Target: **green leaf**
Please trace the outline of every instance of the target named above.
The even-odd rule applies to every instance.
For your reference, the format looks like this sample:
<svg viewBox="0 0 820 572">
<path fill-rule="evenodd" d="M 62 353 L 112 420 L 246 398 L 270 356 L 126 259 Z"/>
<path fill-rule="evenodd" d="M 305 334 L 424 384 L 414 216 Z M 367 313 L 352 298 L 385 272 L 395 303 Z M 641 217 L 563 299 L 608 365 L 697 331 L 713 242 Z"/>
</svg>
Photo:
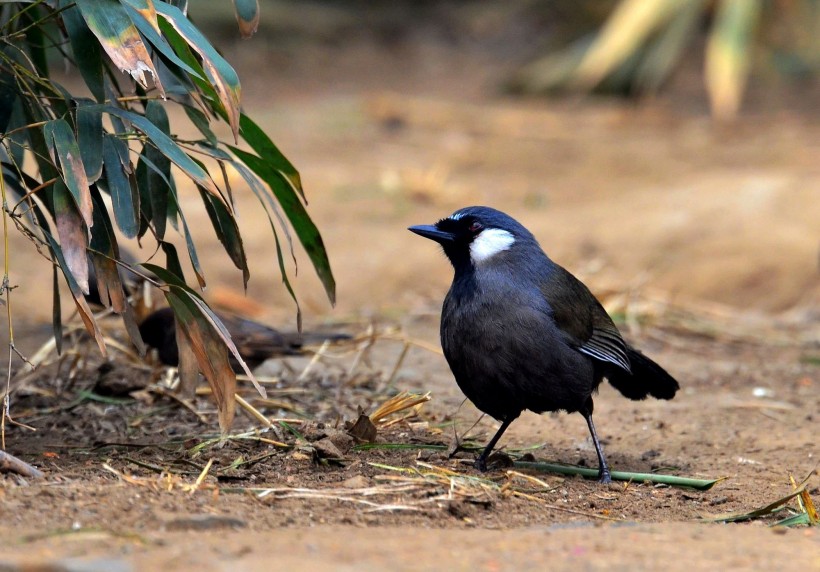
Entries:
<svg viewBox="0 0 820 572">
<path fill-rule="evenodd" d="M 61 177 L 60 173 L 53 162 L 48 158 L 50 157 L 49 148 L 52 142 L 47 142 L 43 128 L 32 128 L 25 130 L 28 140 L 28 146 L 32 151 L 37 164 L 40 176 L 43 181 Z M 21 101 L 26 124 L 32 124 L 44 122 L 48 119 L 42 107 L 32 98 L 20 98 Z M 50 195 L 45 193 L 46 206 L 50 208 Z M 20 160 L 16 162 L 20 165 Z"/>
<path fill-rule="evenodd" d="M 26 36 L 25 43 L 29 52 L 28 56 L 33 64 L 37 74 L 41 77 L 49 77 L 49 72 L 47 47 L 51 45 L 50 39 L 46 37 L 44 23 L 49 17 L 46 6 L 38 6 L 34 5 L 29 7 L 30 9 L 21 12 L 21 27 L 26 29 Z M 0 6 L 5 3 L 3 1 Z"/>
<path fill-rule="evenodd" d="M 146 13 L 139 11 L 132 6 L 126 5 L 126 9 L 132 21 L 139 30 L 155 49 L 171 63 L 177 66 L 180 70 L 200 79 L 204 79 L 204 74 L 200 74 L 197 70 L 187 64 L 176 54 L 172 48 L 160 33 L 155 14 L 152 22 Z M 133 4 L 128 0 L 124 0 L 128 4 Z"/>
<path fill-rule="evenodd" d="M 166 256 L 166 269 L 174 275 L 178 281 L 184 284 L 185 280 L 184 272 L 180 262 L 176 247 L 171 243 L 164 241 L 160 242 L 160 246 Z"/>
<path fill-rule="evenodd" d="M 273 211 L 286 237 L 291 255 L 296 263 L 292 240 L 285 222 L 274 201 L 261 182 L 246 166 L 236 161 L 231 161 L 232 167 L 238 171 L 262 205 L 268 218 L 275 241 L 276 255 L 283 283 L 296 306 L 297 314 L 297 328 L 300 332 L 302 328 L 302 313 L 296 294 L 288 277 L 281 245 L 276 227 L 270 213 Z"/>
<path fill-rule="evenodd" d="M 210 144 L 215 147 L 218 143 L 217 137 L 210 128 L 209 121 L 206 115 L 200 110 L 188 105 L 183 105 L 184 109 L 188 117 L 191 121 L 203 135 Z"/>
<path fill-rule="evenodd" d="M 164 37 L 177 55 L 182 61 L 197 73 L 190 76 L 193 82 L 206 97 L 215 109 L 221 109 L 218 96 L 215 89 L 207 79 L 207 75 L 199 61 L 194 55 L 189 45 L 183 36 L 179 34 L 175 28 L 164 19 L 159 19 L 158 23 Z"/>
<path fill-rule="evenodd" d="M 164 91 L 148 51 L 124 6 L 117 0 L 74 0 L 88 26 L 118 69 L 129 73 L 133 79 L 148 90 L 148 85 L 144 75 L 146 71 L 152 74 L 155 86 L 164 98 Z"/>
<path fill-rule="evenodd" d="M 247 290 L 247 283 L 250 276 L 241 236 L 236 221 L 223 202 L 206 192 L 202 191 L 201 195 L 208 214 L 219 239 L 235 266 L 243 272 L 243 285 Z"/>
<path fill-rule="evenodd" d="M 124 158 L 128 162 L 128 148 L 125 142 L 113 135 L 106 133 L 103 139 L 103 155 L 107 190 L 111 196 L 114 215 L 118 226 L 125 236 L 129 238 L 135 238 L 139 229 L 138 219 L 139 207 L 139 193 L 131 186 L 131 180 L 126 172 L 126 164 L 122 163 Z M 127 167 L 129 171 L 131 166 L 129 161 Z M 117 149 L 124 146 L 124 156 L 122 149 Z"/>
<path fill-rule="evenodd" d="M 296 234 L 306 251 L 323 285 L 331 303 L 335 305 L 335 283 L 321 235 L 292 188 L 287 182 L 287 177 L 264 160 L 252 154 L 232 146 L 228 146 L 232 152 L 269 186 L 274 194 L 293 227 Z"/>
<path fill-rule="evenodd" d="M 183 226 L 183 233 L 186 243 L 190 261 L 200 288 L 205 288 L 206 283 L 202 269 L 199 260 L 196 248 L 183 212 L 178 205 L 178 198 L 174 189 L 169 203 L 178 213 Z"/>
<path fill-rule="evenodd" d="M 103 128 L 102 115 L 99 110 L 89 111 L 84 108 L 90 105 L 94 105 L 93 101 L 80 97 L 77 101 L 78 106 L 76 112 L 77 120 L 78 144 L 88 182 L 93 183 L 101 176 L 103 167 Z"/>
<path fill-rule="evenodd" d="M 88 181 L 85 168 L 83 164 L 79 147 L 69 124 L 63 119 L 51 120 L 42 127 L 46 143 L 50 147 L 54 161 L 58 158 L 62 168 L 61 176 L 74 198 L 76 205 L 88 228 L 93 227 L 92 206 Z"/>
<path fill-rule="evenodd" d="M 151 209 L 154 214 L 153 220 L 156 236 L 160 241 L 164 238 L 166 226 L 171 174 L 171 162 L 160 150 L 150 145 L 146 145 L 144 152 L 146 161 L 154 165 L 155 169 L 149 174 L 150 182 L 150 190 L 149 195 L 151 202 Z M 145 118 L 159 129 L 170 139 L 170 127 L 167 114 L 163 106 L 155 100 L 151 100 L 146 104 Z"/>
<path fill-rule="evenodd" d="M 9 123 L 11 119 L 15 101 L 16 101 L 19 93 L 19 89 L 16 83 L 15 76 L 6 65 L 0 67 L 0 133 L 6 133 Z M 0 50 L 0 52 L 5 56 L 8 48 Z"/>
<path fill-rule="evenodd" d="M 303 201 L 307 203 L 302 186 L 300 174 L 296 169 L 259 126 L 247 115 L 242 114 L 240 121 L 240 134 L 256 153 L 260 157 L 269 162 L 271 166 L 285 174 L 289 182 L 300 195 Z"/>
<path fill-rule="evenodd" d="M 59 3 L 63 9 L 62 14 L 63 21 L 71 44 L 75 62 L 86 84 L 97 102 L 103 103 L 105 99 L 102 55 L 99 42 L 86 24 L 73 0 L 63 0 Z"/>
<path fill-rule="evenodd" d="M 215 195 L 219 196 L 218 190 L 206 171 L 182 150 L 171 138 L 144 116 L 109 105 L 102 106 L 105 112 L 130 122 L 137 129 L 147 136 L 156 147 L 169 159 L 181 169 L 193 180 Z"/>
<path fill-rule="evenodd" d="M 249 38 L 257 31 L 260 15 L 258 0 L 234 0 L 235 11 L 240 31 L 243 38 Z"/>
<path fill-rule="evenodd" d="M 62 329 L 61 306 L 61 300 L 58 276 L 59 274 L 58 265 L 55 263 L 53 267 L 52 300 L 53 307 L 52 312 L 52 329 L 55 342 L 55 348 L 59 356 L 62 352 L 63 331 Z M 51 260 L 55 260 L 54 255 Z"/>
<path fill-rule="evenodd" d="M 236 141 L 238 137 L 240 112 L 240 97 L 241 89 L 239 79 L 235 71 L 213 47 L 207 39 L 187 18 L 179 9 L 174 6 L 163 3 L 156 3 L 157 11 L 176 31 L 201 58 L 203 68 L 211 84 L 214 88 L 225 112 Z"/>
</svg>

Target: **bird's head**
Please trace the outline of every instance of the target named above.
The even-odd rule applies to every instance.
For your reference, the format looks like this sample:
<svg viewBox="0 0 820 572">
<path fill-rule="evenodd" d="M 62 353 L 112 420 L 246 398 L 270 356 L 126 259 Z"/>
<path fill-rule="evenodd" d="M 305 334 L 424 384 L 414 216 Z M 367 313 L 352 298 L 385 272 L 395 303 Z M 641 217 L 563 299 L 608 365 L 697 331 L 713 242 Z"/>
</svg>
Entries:
<svg viewBox="0 0 820 572">
<path fill-rule="evenodd" d="M 408 227 L 410 231 L 439 243 L 457 271 L 467 267 L 477 267 L 492 260 L 500 253 L 510 251 L 518 245 L 535 243 L 535 239 L 529 231 L 509 215 L 489 207 L 475 206 L 459 209 L 448 217 L 441 219 L 434 225 L 420 225 Z"/>
</svg>

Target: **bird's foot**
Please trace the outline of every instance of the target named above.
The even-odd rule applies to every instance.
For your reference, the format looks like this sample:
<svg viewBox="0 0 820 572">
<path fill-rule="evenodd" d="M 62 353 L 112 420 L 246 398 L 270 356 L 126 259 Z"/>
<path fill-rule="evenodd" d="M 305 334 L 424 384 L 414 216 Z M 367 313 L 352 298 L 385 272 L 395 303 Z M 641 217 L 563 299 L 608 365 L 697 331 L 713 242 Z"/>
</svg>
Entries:
<svg viewBox="0 0 820 572">
<path fill-rule="evenodd" d="M 475 461 L 474 465 L 476 469 L 477 469 L 481 472 L 485 472 L 488 470 L 487 465 L 486 459 L 483 455 L 479 457 Z"/>
<path fill-rule="evenodd" d="M 599 472 L 598 482 L 602 484 L 608 484 L 612 482 L 611 474 L 609 469 L 604 469 Z"/>
</svg>

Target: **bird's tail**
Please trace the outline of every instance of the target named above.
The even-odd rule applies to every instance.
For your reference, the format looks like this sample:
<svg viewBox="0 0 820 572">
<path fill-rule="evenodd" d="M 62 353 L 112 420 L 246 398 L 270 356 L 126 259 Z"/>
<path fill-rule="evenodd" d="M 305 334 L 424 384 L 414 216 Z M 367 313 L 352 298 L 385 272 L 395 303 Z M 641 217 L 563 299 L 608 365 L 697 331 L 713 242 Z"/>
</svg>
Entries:
<svg viewBox="0 0 820 572">
<path fill-rule="evenodd" d="M 643 400 L 649 395 L 659 399 L 672 399 L 679 388 L 678 382 L 658 364 L 638 351 L 627 346 L 627 356 L 630 362 L 631 374 L 620 369 L 607 372 L 607 378 L 614 387 L 627 398 L 635 400 Z"/>
</svg>

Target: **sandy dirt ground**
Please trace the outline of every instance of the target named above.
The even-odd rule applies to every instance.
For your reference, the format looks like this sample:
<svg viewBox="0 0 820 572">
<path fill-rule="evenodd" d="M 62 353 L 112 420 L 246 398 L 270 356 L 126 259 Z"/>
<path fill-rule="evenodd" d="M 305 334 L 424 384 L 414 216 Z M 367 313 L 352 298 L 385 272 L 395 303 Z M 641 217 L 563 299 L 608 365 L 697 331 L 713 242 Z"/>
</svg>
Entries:
<svg viewBox="0 0 820 572">
<path fill-rule="evenodd" d="M 262 366 L 274 378 L 265 402 L 244 386 L 241 393 L 270 417 L 292 419 L 295 433 L 265 433 L 215 444 L 216 415 L 206 395 L 185 407 L 153 387 L 99 401 L 103 378 L 119 377 L 143 388 L 158 375 L 115 351 L 114 372 L 99 372 L 100 359 L 80 343 L 81 361 L 49 366 L 18 385 L 11 402 L 11 415 L 38 431 L 7 425 L 5 449 L 47 473 L 41 481 L 0 474 L 0 570 L 257 570 L 294 568 L 347 570 L 740 569 L 820 568 L 820 535 L 817 528 L 768 528 L 778 517 L 740 524 L 710 524 L 703 519 L 764 506 L 790 492 L 789 475 L 808 480 L 809 494 L 820 501 L 817 429 L 820 394 L 820 133 L 816 85 L 794 107 L 786 97 L 778 107 L 752 89 L 747 116 L 731 127 L 715 127 L 705 115 L 698 90 L 639 106 L 625 102 L 518 100 L 498 95 L 495 87 L 512 59 L 499 56 L 476 15 L 474 36 L 453 38 L 432 26 L 394 38 L 382 29 L 338 39 L 345 18 L 318 11 L 308 35 L 321 41 L 258 39 L 223 47 L 243 79 L 245 105 L 302 172 L 313 217 L 324 234 L 338 284 L 338 305 L 331 308 L 301 251 L 296 285 L 308 327 L 338 328 L 359 336 L 374 326 L 377 341 L 354 367 L 362 342 L 343 345 L 306 376 L 306 358 Z M 487 204 L 509 212 L 532 230 L 550 255 L 585 280 L 616 318 L 628 338 L 676 375 L 683 389 L 672 402 L 629 402 L 605 385 L 596 401 L 596 422 L 614 469 L 724 479 L 707 492 L 631 482 L 604 487 L 584 479 L 499 467 L 481 476 L 470 465 L 473 449 L 447 456 L 455 431 L 465 434 L 480 415 L 460 394 L 437 348 L 438 311 L 452 274 L 438 248 L 404 230 L 411 224 L 432 222 L 466 204 Z M 195 192 L 184 195 L 209 283 L 207 297 L 284 329 L 295 328 L 293 307 L 281 286 L 267 222 L 248 193 L 237 192 L 252 276 L 246 299 L 240 279 L 214 238 Z M 596 466 L 594 451 L 581 416 L 523 414 L 500 443 L 510 457 Z M 49 335 L 50 270 L 19 237 L 13 237 L 11 265 L 17 346 L 30 356 Z M 340 429 L 363 408 L 369 412 L 401 389 L 432 395 L 414 418 L 379 429 L 378 442 L 412 444 L 415 449 L 355 448 Z M 494 432 L 495 423 L 484 418 L 469 434 L 478 446 Z M 232 432 L 260 429 L 260 423 L 241 411 Z M 404 340 L 414 344 L 394 374 Z M 194 490 L 193 483 L 211 459 L 208 477 Z M 130 245 L 140 258 L 153 253 Z"/>
</svg>

